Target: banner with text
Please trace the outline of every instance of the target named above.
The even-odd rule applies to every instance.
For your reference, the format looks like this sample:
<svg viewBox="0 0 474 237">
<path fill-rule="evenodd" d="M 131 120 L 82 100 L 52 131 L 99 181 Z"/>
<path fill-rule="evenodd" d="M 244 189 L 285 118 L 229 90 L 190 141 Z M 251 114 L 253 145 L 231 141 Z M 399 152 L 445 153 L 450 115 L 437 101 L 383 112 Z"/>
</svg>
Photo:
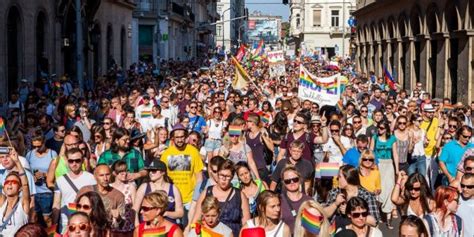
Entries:
<svg viewBox="0 0 474 237">
<path fill-rule="evenodd" d="M 283 51 L 281 50 L 277 50 L 279 51 L 273 51 L 267 52 L 267 59 L 269 63 L 273 63 L 284 62 L 284 55 L 285 55 Z"/>
<path fill-rule="evenodd" d="M 323 78 L 319 78 L 314 75 L 307 70 L 303 65 L 300 65 L 300 73 L 298 93 L 298 97 L 306 101 L 306 99 L 319 104 L 319 106 L 328 105 L 335 106 L 340 98 L 340 92 L 339 87 L 341 86 L 340 77 L 340 73 L 329 77 Z"/>
</svg>

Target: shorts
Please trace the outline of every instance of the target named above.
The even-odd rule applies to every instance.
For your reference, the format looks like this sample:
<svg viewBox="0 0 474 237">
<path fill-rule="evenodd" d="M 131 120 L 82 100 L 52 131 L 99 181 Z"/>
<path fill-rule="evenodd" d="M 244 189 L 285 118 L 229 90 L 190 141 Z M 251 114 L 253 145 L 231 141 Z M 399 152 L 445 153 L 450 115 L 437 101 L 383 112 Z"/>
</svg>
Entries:
<svg viewBox="0 0 474 237">
<path fill-rule="evenodd" d="M 52 211 L 53 197 L 53 193 L 38 193 L 34 195 L 35 201 L 34 199 L 35 204 L 34 211 L 39 215 L 47 216 L 51 215 Z"/>
<path fill-rule="evenodd" d="M 204 146 L 207 152 L 212 152 L 216 150 L 220 149 L 220 148 L 222 144 L 221 140 L 207 139 L 206 140 Z"/>
</svg>

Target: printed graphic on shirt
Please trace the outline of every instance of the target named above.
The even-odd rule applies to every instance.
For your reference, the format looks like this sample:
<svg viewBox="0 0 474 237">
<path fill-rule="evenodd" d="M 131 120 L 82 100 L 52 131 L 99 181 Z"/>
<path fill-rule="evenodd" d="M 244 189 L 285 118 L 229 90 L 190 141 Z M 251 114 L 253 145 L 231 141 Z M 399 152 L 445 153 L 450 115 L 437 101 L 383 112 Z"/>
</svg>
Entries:
<svg viewBox="0 0 474 237">
<path fill-rule="evenodd" d="M 190 171 L 191 169 L 191 158 L 189 155 L 185 155 L 181 154 L 179 155 L 169 156 L 168 159 L 168 166 L 169 170 L 174 171 Z"/>
</svg>

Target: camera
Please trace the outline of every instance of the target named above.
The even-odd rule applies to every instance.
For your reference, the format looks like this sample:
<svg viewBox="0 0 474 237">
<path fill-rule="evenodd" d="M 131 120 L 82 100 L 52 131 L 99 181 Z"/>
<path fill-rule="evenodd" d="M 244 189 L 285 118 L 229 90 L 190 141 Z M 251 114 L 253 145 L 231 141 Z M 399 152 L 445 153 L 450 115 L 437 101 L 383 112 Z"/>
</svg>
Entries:
<svg viewBox="0 0 474 237">
<path fill-rule="evenodd" d="M 10 148 L 8 147 L 0 147 L 0 154 L 9 154 L 10 152 Z"/>
</svg>

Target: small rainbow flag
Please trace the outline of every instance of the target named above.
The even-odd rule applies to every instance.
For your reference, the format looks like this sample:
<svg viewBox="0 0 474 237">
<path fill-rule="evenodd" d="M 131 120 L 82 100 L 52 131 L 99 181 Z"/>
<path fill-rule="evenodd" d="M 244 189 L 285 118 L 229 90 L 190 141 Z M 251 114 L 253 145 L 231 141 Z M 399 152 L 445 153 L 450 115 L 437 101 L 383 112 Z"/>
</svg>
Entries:
<svg viewBox="0 0 474 237">
<path fill-rule="evenodd" d="M 3 136 L 5 133 L 5 125 L 4 121 L 2 117 L 0 117 L 0 136 Z"/>
<path fill-rule="evenodd" d="M 301 224 L 308 232 L 318 235 L 319 234 L 323 218 L 322 216 L 316 216 L 311 213 L 306 209 L 304 209 L 302 213 Z"/>
<path fill-rule="evenodd" d="M 388 86 L 389 84 L 390 89 L 395 90 L 396 90 L 396 86 L 395 83 L 396 83 L 392 76 L 388 70 L 386 66 L 384 66 L 383 69 L 384 69 L 383 74 L 385 80 L 387 84 Z"/>
<path fill-rule="evenodd" d="M 339 163 L 335 162 L 322 162 L 318 164 L 316 168 L 316 178 L 327 177 L 334 177 L 338 175 L 339 169 Z"/>
<path fill-rule="evenodd" d="M 444 103 L 443 108 L 445 111 L 450 111 L 454 109 L 454 106 L 451 104 L 445 104 Z"/>
<path fill-rule="evenodd" d="M 261 119 L 264 124 L 268 124 L 269 123 L 271 118 L 270 114 L 266 113 L 264 113 L 263 115 L 262 113 Z"/>
<path fill-rule="evenodd" d="M 68 207 L 69 214 L 73 214 L 74 213 L 78 210 L 77 209 L 76 203 L 70 203 L 69 202 Z"/>
<path fill-rule="evenodd" d="M 240 136 L 242 133 L 242 128 L 239 126 L 229 126 L 229 132 L 228 130 L 229 136 Z"/>
<path fill-rule="evenodd" d="M 147 118 L 152 116 L 152 115 L 151 111 L 142 111 L 141 114 L 141 118 Z"/>
<path fill-rule="evenodd" d="M 335 234 L 336 232 L 336 221 L 334 221 L 330 224 L 329 229 L 329 231 L 328 231 L 331 236 Z"/>
<path fill-rule="evenodd" d="M 152 229 L 147 229 L 143 231 L 143 237 L 165 237 L 167 233 L 166 232 L 166 227 L 164 226 L 161 227 Z"/>
<path fill-rule="evenodd" d="M 55 83 L 54 81 L 54 87 L 56 88 L 60 88 L 61 86 L 60 82 L 56 81 Z"/>
<path fill-rule="evenodd" d="M 58 225 L 51 225 L 48 229 L 47 227 L 47 231 L 48 237 L 57 237 L 62 236 L 60 235 L 56 232 L 57 226 Z"/>
</svg>

